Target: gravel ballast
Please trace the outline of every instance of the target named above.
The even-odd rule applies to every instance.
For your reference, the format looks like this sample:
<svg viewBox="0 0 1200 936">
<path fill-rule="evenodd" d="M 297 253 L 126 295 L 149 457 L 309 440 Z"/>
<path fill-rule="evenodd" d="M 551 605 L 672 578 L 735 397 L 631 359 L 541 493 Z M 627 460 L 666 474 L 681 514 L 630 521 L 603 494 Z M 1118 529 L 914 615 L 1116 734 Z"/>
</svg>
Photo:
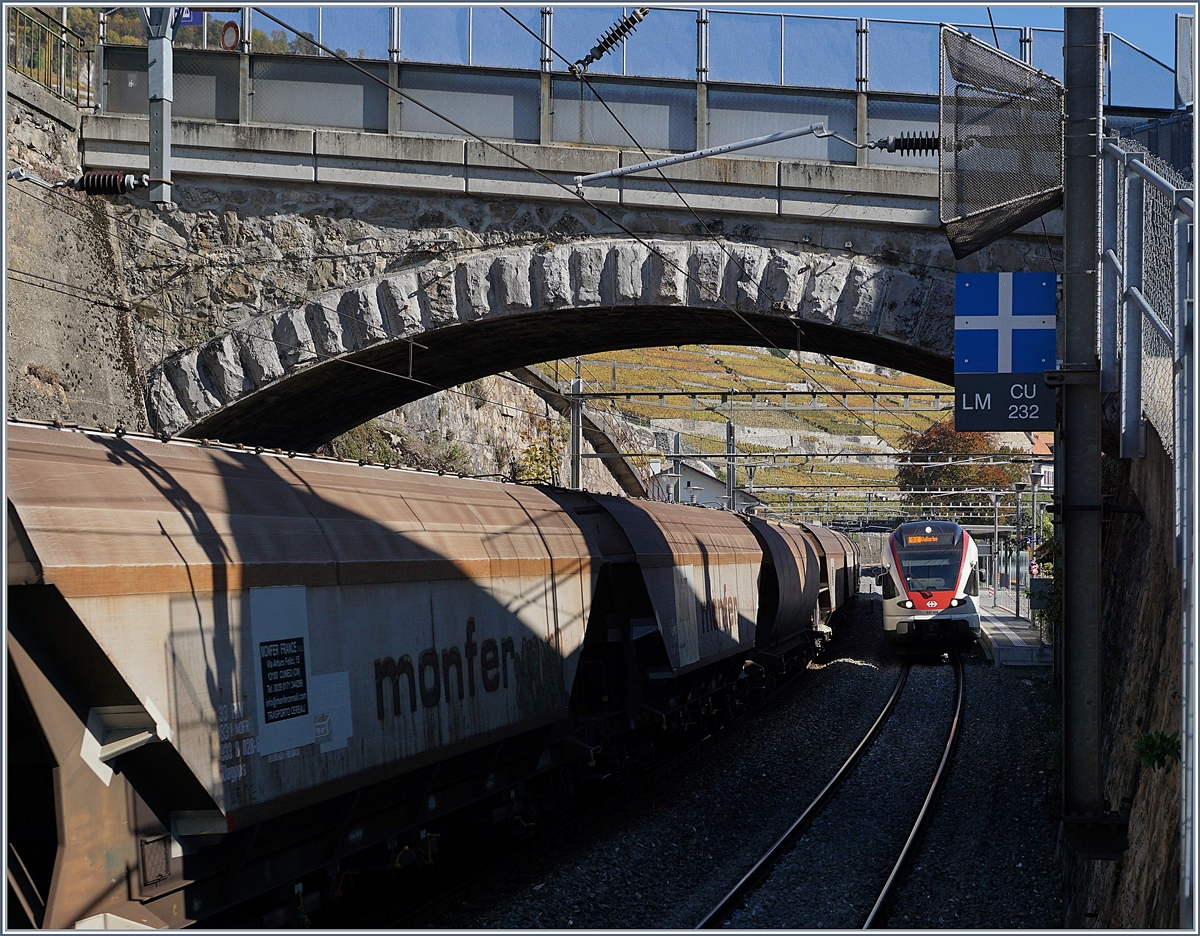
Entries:
<svg viewBox="0 0 1200 936">
<path fill-rule="evenodd" d="M 953 669 L 949 666 L 914 665 L 895 709 L 874 743 L 801 839 L 728 922 L 733 928 L 861 928 L 901 851 L 922 804 L 941 757 L 952 712 L 954 689 Z"/>
<path fill-rule="evenodd" d="M 878 604 L 865 594 L 822 659 L 750 714 L 733 722 L 666 770 L 640 783 L 630 783 L 621 795 L 537 852 L 524 854 L 451 908 L 421 925 L 440 928 L 692 928 L 752 866 L 826 784 L 880 712 L 895 683 L 900 664 L 882 638 Z M 889 917 L 891 925 L 909 928 L 1059 926 L 1061 915 L 1052 802 L 1057 780 L 1050 774 L 1056 744 L 1047 670 L 996 670 L 977 648 L 967 659 L 964 720 L 959 747 L 943 797 Z M 886 749 L 886 727 L 827 810 L 855 788 L 863 802 L 879 804 L 873 813 L 860 813 L 856 827 L 828 839 L 814 866 L 799 875 L 785 904 L 796 904 L 786 915 L 744 916 L 736 924 L 749 928 L 861 926 L 903 842 L 936 764 L 949 722 L 953 685 L 951 666 L 915 666 L 894 718 L 935 720 L 929 751 L 917 758 Z M 897 825 L 904 826 L 869 887 L 855 888 L 838 863 L 867 850 Z M 893 790 L 910 785 L 909 774 L 922 775 L 906 825 L 892 815 Z M 822 815 L 797 845 L 797 857 L 821 823 L 833 824 Z M 890 769 L 863 771 L 870 759 Z M 782 881 L 786 860 L 772 874 Z M 815 884 L 838 885 L 835 895 Z"/>
</svg>

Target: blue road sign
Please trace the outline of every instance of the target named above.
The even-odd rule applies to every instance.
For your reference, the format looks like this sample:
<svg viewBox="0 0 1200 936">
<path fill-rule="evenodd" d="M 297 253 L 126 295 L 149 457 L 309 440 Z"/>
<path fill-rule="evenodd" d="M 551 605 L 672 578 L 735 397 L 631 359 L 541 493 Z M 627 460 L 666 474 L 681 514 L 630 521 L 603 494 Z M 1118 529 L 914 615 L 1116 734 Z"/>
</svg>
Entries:
<svg viewBox="0 0 1200 936">
<path fill-rule="evenodd" d="M 200 10 L 193 10 L 189 8 L 184 8 L 179 21 L 179 26 L 186 26 L 203 25 L 203 12 Z"/>
<path fill-rule="evenodd" d="M 993 273 L 989 274 L 956 274 L 955 313 L 955 373 L 1039 373 L 1055 368 L 1056 279 L 1054 274 L 1030 273 Z"/>
</svg>

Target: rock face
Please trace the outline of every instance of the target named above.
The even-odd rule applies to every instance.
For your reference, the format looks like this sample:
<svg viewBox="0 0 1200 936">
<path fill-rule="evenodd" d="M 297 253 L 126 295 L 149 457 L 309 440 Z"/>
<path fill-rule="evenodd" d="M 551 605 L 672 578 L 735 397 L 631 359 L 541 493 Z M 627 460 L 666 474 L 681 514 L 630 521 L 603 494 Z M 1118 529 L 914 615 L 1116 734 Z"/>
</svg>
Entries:
<svg viewBox="0 0 1200 936">
<path fill-rule="evenodd" d="M 1179 926 L 1180 828 L 1180 766 L 1168 770 L 1143 768 L 1132 746 L 1148 732 L 1177 732 L 1181 726 L 1182 653 L 1180 575 L 1174 563 L 1173 503 L 1176 493 L 1172 464 L 1153 428 L 1147 425 L 1145 458 L 1120 462 L 1119 476 L 1106 485 L 1106 493 L 1116 493 L 1118 505 L 1144 507 L 1145 514 L 1115 513 L 1103 544 L 1103 578 L 1106 585 L 1103 612 L 1103 712 L 1104 744 L 1102 763 L 1106 801 L 1129 815 L 1129 848 L 1120 862 L 1083 861 L 1066 852 L 1065 927 L 1172 929 Z"/>
<path fill-rule="evenodd" d="M 567 420 L 526 385 L 507 376 L 495 376 L 473 381 L 459 391 L 440 392 L 407 405 L 377 420 L 379 427 L 405 434 L 412 444 L 422 444 L 426 450 L 458 461 L 470 474 L 482 476 L 500 475 L 528 479 L 542 478 L 549 483 L 565 484 L 570 476 Z M 651 432 L 621 420 L 589 411 L 592 420 L 603 424 L 606 433 L 622 451 L 643 451 L 654 446 Z M 584 458 L 581 463 L 581 481 L 583 489 L 620 495 L 625 493 L 607 469 L 604 459 Z M 650 467 L 644 458 L 632 466 L 645 485 Z M 581 451 L 585 454 L 595 454 L 585 436 Z"/>
<path fill-rule="evenodd" d="M 15 417 L 147 430 L 145 373 L 151 361 L 162 361 L 163 342 L 148 341 L 140 349 L 133 322 L 140 310 L 121 273 L 127 254 L 109 202 L 64 188 L 51 192 L 30 182 L 5 182 L 9 223 L 5 248 L 6 271 L 5 320 L 8 415 Z M 51 182 L 78 175 L 77 114 L 72 125 L 67 106 L 10 69 L 8 79 L 6 154 L 9 168 L 21 167 Z M 167 393 L 160 394 L 169 420 L 184 418 L 174 386 L 163 381 Z"/>
</svg>

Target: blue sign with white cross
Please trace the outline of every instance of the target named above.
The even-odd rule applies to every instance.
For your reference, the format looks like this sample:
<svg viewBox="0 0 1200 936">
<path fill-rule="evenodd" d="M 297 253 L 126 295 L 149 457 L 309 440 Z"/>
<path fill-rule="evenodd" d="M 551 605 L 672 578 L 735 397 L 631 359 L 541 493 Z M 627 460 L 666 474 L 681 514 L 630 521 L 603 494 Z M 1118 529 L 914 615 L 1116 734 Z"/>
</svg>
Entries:
<svg viewBox="0 0 1200 936">
<path fill-rule="evenodd" d="M 1044 383 L 1044 372 L 1056 368 L 1056 275 L 1051 273 L 956 274 L 955 313 L 955 427 L 960 431 L 1028 431 L 1054 428 L 1054 394 Z"/>
<path fill-rule="evenodd" d="M 955 373 L 1022 373 L 1043 372 L 1055 368 L 1056 278 L 1054 274 L 1032 273 L 996 273 L 990 274 L 957 274 L 955 300 Z"/>
</svg>

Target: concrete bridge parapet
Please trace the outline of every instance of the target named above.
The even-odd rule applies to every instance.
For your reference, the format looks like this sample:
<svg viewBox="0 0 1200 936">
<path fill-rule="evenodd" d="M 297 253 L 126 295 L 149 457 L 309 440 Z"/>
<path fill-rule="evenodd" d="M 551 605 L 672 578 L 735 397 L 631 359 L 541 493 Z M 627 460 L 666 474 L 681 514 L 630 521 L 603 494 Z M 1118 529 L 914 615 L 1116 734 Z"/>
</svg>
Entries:
<svg viewBox="0 0 1200 936">
<path fill-rule="evenodd" d="M 183 119 L 172 121 L 172 170 L 181 176 L 310 183 L 495 197 L 516 197 L 581 204 L 574 192 L 574 176 L 645 162 L 641 151 L 607 147 L 499 142 L 489 146 L 480 142 L 413 135 L 394 135 L 263 125 L 240 125 Z M 809 218 L 936 229 L 939 225 L 937 172 L 926 170 L 857 166 L 750 157 L 718 157 L 665 168 L 659 173 L 641 173 L 587 187 L 588 199 L 596 204 L 655 210 L 679 208 L 679 199 L 671 184 L 699 211 L 804 219 Z M 84 168 L 148 171 L 148 120 L 129 116 L 83 115 L 80 131 Z M 1062 226 L 1050 218 L 1051 234 Z M 517 159 L 545 175 L 532 174 Z"/>
</svg>

